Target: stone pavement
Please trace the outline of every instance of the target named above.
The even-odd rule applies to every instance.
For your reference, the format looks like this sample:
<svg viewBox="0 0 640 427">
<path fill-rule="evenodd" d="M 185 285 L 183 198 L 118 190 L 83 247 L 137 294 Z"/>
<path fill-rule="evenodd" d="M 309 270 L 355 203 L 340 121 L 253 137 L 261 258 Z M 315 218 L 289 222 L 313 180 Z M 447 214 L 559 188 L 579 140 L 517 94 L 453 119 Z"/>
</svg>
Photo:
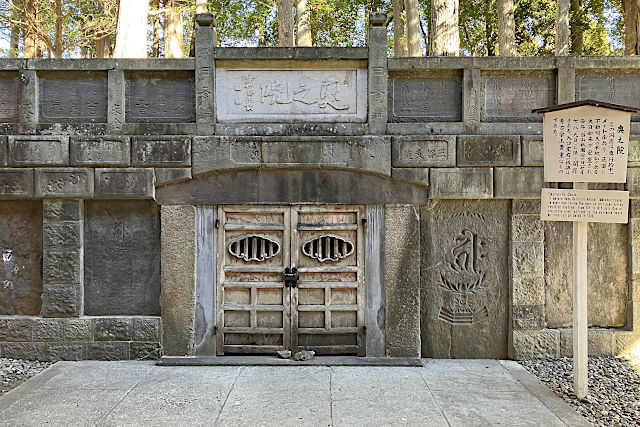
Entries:
<svg viewBox="0 0 640 427">
<path fill-rule="evenodd" d="M 0 426 L 149 426 L 236 425 L 259 426 L 376 426 L 399 425 L 440 426 L 534 425 L 539 426 L 580 426 L 589 424 L 516 362 L 485 360 L 424 360 L 424 367 L 278 366 L 246 366 L 162 367 L 150 362 L 59 362 L 34 378 L 0 398 Z"/>
</svg>

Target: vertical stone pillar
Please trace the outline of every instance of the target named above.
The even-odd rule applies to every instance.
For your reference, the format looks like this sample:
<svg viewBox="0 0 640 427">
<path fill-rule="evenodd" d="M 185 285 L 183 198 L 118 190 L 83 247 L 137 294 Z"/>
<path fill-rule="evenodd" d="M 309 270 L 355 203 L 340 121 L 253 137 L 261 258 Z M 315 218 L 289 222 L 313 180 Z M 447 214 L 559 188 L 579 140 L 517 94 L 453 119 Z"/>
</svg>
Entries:
<svg viewBox="0 0 640 427">
<path fill-rule="evenodd" d="M 564 57 L 562 58 L 557 58 L 557 103 L 560 104 L 567 103 L 575 101 L 575 67 L 574 58 L 570 57 Z"/>
<path fill-rule="evenodd" d="M 372 12 L 369 17 L 369 25 L 368 42 L 369 48 L 368 71 L 368 133 L 374 135 L 386 135 L 388 110 L 388 90 L 387 83 L 388 79 L 387 68 L 387 31 L 386 26 L 387 14 L 379 12 Z"/>
<path fill-rule="evenodd" d="M 195 336 L 196 284 L 197 236 L 196 211 L 195 206 L 162 206 L 161 211 L 161 292 L 160 301 L 163 326 L 163 346 L 165 355 L 185 356 L 194 354 Z"/>
<path fill-rule="evenodd" d="M 214 49 L 216 45 L 215 20 L 212 14 L 207 13 L 196 14 L 195 48 L 196 68 L 195 72 L 196 92 L 196 126 L 198 135 L 211 135 L 215 133 L 215 68 Z"/>
<path fill-rule="evenodd" d="M 472 68 L 466 68 L 463 72 L 463 113 L 464 131 L 468 134 L 480 134 L 480 115 L 482 99 L 481 100 L 482 86 L 480 69 Z"/>
<path fill-rule="evenodd" d="M 83 221 L 83 200 L 45 200 L 43 207 L 43 282 L 42 309 L 41 313 L 43 317 L 78 317 L 83 315 L 84 291 L 84 265 L 83 242 L 84 238 Z"/>
<path fill-rule="evenodd" d="M 19 72 L 21 83 L 21 98 L 19 116 L 23 132 L 35 131 L 38 120 L 38 84 L 36 72 L 35 70 L 20 70 Z"/>
<path fill-rule="evenodd" d="M 108 132 L 112 134 L 118 134 L 122 133 L 124 122 L 125 124 L 125 80 L 123 70 L 108 70 L 108 93 L 107 114 Z"/>
<path fill-rule="evenodd" d="M 420 327 L 420 266 L 421 262 L 420 243 L 420 225 L 419 216 L 414 206 L 410 205 L 392 205 L 385 207 L 385 221 L 384 225 L 385 241 L 384 245 L 386 326 L 385 327 L 386 355 L 390 357 L 420 357 L 421 342 Z"/>
<path fill-rule="evenodd" d="M 640 336 L 640 200 L 631 200 L 629 225 L 630 259 L 630 268 L 631 272 L 627 313 L 627 329 L 635 331 Z"/>
</svg>

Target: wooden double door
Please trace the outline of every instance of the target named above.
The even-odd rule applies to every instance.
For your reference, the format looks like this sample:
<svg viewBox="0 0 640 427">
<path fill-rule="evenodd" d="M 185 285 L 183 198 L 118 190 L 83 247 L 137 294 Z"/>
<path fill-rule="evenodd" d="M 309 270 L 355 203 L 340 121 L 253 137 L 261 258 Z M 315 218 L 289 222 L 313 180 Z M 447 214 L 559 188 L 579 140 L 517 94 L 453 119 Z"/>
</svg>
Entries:
<svg viewBox="0 0 640 427">
<path fill-rule="evenodd" d="M 365 354 L 364 323 L 365 306 L 363 208 L 358 206 L 223 206 L 219 207 L 217 315 L 218 333 L 217 354 L 267 354 L 282 350 L 314 350 L 318 354 Z"/>
</svg>

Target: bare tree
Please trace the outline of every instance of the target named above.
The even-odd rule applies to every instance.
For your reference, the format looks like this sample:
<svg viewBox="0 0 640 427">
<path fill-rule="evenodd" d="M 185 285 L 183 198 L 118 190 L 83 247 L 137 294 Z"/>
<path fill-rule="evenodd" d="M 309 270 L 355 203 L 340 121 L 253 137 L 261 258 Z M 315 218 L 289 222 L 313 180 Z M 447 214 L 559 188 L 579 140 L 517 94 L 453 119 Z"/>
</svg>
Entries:
<svg viewBox="0 0 640 427">
<path fill-rule="evenodd" d="M 420 25 L 419 4 L 418 0 L 404 0 L 406 13 L 407 29 L 407 44 L 408 56 L 413 57 L 422 56 L 422 50 L 420 44 Z"/>
<path fill-rule="evenodd" d="M 116 42 L 113 56 L 117 58 L 142 58 L 146 57 L 147 22 L 149 10 L 149 0 L 120 0 L 118 19 L 116 34 Z"/>
<path fill-rule="evenodd" d="M 498 34 L 499 56 L 516 56 L 515 29 L 515 20 L 514 15 L 515 11 L 514 0 L 497 0 Z"/>
<path fill-rule="evenodd" d="M 557 0 L 556 34 L 555 47 L 555 54 L 558 56 L 565 56 L 569 55 L 569 13 L 570 9 L 569 4 L 570 0 Z"/>
<path fill-rule="evenodd" d="M 277 12 L 278 28 L 279 46 L 284 47 L 290 47 L 294 45 L 294 22 L 293 5 L 292 0 L 277 0 Z"/>
<path fill-rule="evenodd" d="M 297 31 L 296 44 L 299 46 L 308 47 L 312 47 L 311 27 L 310 18 L 310 13 L 307 0 L 296 0 L 296 9 Z"/>
<path fill-rule="evenodd" d="M 430 34 L 429 38 L 430 42 L 429 54 L 432 56 L 458 56 L 460 47 L 459 30 L 459 0 L 432 0 Z"/>
</svg>

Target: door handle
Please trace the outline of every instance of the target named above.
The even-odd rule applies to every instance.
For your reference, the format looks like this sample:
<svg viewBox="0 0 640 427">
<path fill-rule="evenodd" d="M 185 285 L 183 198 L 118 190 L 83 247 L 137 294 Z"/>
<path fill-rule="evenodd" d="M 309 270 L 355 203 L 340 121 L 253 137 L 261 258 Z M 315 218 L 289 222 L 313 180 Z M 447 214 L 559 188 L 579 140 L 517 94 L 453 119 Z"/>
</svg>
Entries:
<svg viewBox="0 0 640 427">
<path fill-rule="evenodd" d="M 298 271 L 296 267 L 290 268 L 288 267 L 284 269 L 283 276 L 283 280 L 285 284 L 285 287 L 291 287 L 296 288 L 297 286 L 297 282 L 299 279 L 299 275 Z"/>
</svg>

